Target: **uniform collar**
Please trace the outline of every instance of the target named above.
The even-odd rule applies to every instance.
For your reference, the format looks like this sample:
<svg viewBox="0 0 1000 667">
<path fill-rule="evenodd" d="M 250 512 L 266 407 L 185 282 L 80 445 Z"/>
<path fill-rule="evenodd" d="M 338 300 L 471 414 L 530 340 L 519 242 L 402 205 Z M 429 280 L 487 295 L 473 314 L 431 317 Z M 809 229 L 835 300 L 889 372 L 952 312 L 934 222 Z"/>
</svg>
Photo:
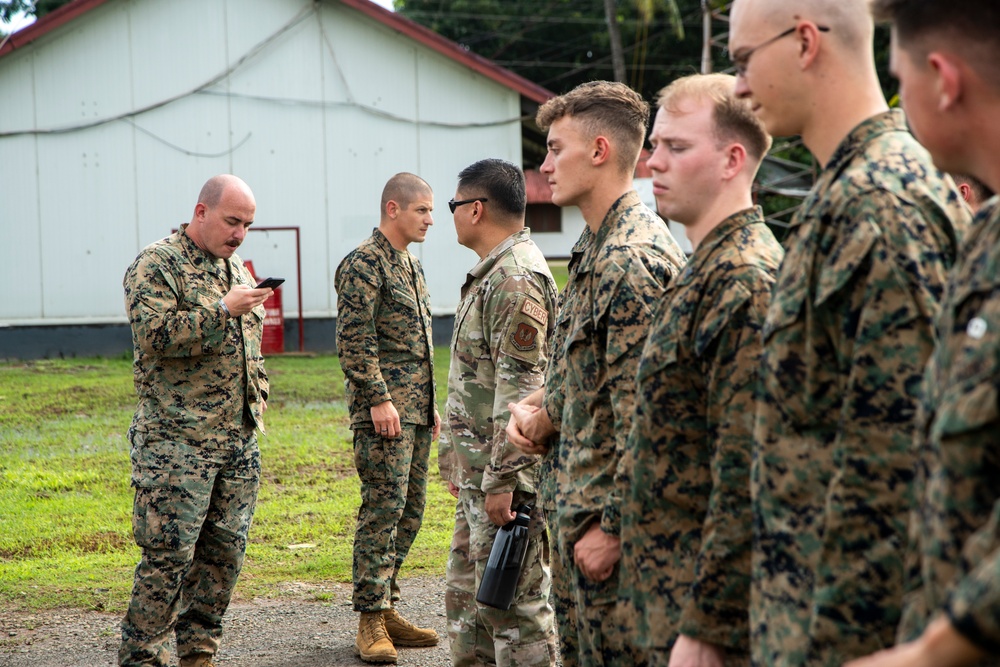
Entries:
<svg viewBox="0 0 1000 667">
<path fill-rule="evenodd" d="M 699 245 L 690 258 L 678 280 L 678 284 L 685 284 L 691 281 L 703 268 L 718 247 L 724 243 L 733 234 L 750 225 L 764 222 L 761 207 L 755 206 L 735 213 L 728 217 L 709 232 Z"/>
<path fill-rule="evenodd" d="M 641 198 L 637 192 L 633 189 L 622 195 L 610 208 L 602 222 L 596 234 L 595 245 L 600 247 L 612 233 L 618 230 L 626 224 L 624 213 L 635 206 L 643 204 Z"/>
<path fill-rule="evenodd" d="M 227 281 L 229 280 L 230 268 L 230 260 L 216 257 L 198 246 L 186 232 L 190 223 L 183 223 L 177 233 L 182 250 L 193 266 L 201 270 L 210 272 Z"/>
<path fill-rule="evenodd" d="M 397 264 L 403 263 L 403 259 L 408 250 L 397 250 L 379 228 L 374 228 L 372 236 L 377 246 L 388 258 L 392 263 Z"/>
<path fill-rule="evenodd" d="M 524 228 L 506 238 L 489 252 L 487 256 L 482 259 L 469 272 L 470 279 L 477 279 L 482 277 L 490 271 L 497 260 L 501 256 L 516 244 L 529 240 L 530 236 L 530 232 L 528 228 Z"/>
<path fill-rule="evenodd" d="M 836 179 L 856 155 L 865 150 L 866 146 L 878 136 L 891 132 L 903 131 L 909 132 L 903 111 L 899 109 L 891 109 L 870 117 L 860 123 L 847 134 L 838 146 L 817 180 L 809 194 L 800 207 L 800 211 L 792 220 L 789 229 L 794 229 L 801 226 L 807 217 L 801 213 L 817 201 L 817 195 Z"/>
<path fill-rule="evenodd" d="M 889 132 L 904 131 L 909 132 L 904 114 L 901 109 L 892 109 L 888 111 L 877 114 L 863 121 L 853 129 L 848 134 L 840 143 L 826 166 L 825 170 L 840 170 L 857 153 L 876 137 Z"/>
</svg>

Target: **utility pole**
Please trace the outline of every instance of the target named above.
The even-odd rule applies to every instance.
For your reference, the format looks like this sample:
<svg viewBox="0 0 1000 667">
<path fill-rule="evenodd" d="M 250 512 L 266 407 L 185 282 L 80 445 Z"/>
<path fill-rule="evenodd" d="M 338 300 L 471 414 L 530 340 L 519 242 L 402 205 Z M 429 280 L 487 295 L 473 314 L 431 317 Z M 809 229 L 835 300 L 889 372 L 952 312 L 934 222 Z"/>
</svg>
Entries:
<svg viewBox="0 0 1000 667">
<path fill-rule="evenodd" d="M 613 68 L 614 80 L 623 83 L 626 81 L 626 73 L 624 55 L 619 26 L 617 21 L 616 0 L 604 0 L 604 5 L 609 34 Z"/>
<path fill-rule="evenodd" d="M 708 74 L 712 72 L 712 59 L 711 55 L 712 43 L 712 10 L 709 0 L 701 0 L 703 27 L 703 44 L 701 66 L 701 74 Z"/>
</svg>

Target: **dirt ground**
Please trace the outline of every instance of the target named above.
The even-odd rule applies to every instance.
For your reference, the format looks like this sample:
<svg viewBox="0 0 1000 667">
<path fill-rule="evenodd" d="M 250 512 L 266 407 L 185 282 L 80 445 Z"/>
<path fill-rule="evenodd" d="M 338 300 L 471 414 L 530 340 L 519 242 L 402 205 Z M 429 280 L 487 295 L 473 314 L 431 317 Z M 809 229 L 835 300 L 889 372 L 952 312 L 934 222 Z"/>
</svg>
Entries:
<svg viewBox="0 0 1000 667">
<path fill-rule="evenodd" d="M 350 585 L 323 586 L 322 590 L 330 598 L 321 602 L 315 601 L 315 593 L 309 586 L 292 584 L 281 599 L 262 599 L 232 604 L 225 618 L 222 648 L 216 658 L 218 667 L 331 667 L 364 665 L 353 651 L 359 617 L 352 610 Z M 56 609 L 38 612 L 0 610 L 0 667 L 100 667 L 116 665 L 121 615 L 70 609 Z M 451 664 L 448 652 L 445 618 L 443 578 L 412 578 L 401 581 L 403 600 L 399 607 L 402 614 L 420 626 L 436 628 L 441 639 L 437 647 L 399 649 L 399 664 L 426 667 L 443 667 Z"/>
</svg>

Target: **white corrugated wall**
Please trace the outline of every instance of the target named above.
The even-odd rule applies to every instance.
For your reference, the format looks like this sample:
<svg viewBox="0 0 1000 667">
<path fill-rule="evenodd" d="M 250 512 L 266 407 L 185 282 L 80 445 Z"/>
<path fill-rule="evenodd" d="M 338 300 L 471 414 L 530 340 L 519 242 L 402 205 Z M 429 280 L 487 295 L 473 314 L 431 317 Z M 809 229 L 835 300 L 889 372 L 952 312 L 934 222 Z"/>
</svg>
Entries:
<svg viewBox="0 0 1000 667">
<path fill-rule="evenodd" d="M 0 325 L 125 322 L 120 279 L 139 249 L 190 219 L 200 185 L 214 173 L 233 172 L 251 184 L 258 202 L 256 226 L 301 226 L 304 315 L 326 317 L 336 313 L 333 273 L 340 259 L 377 225 L 379 196 L 386 179 L 398 171 L 415 171 L 435 189 L 435 223 L 423 247 L 411 246 L 424 263 L 436 313 L 453 313 L 464 274 L 477 258 L 457 244 L 446 202 L 454 193 L 456 173 L 474 160 L 494 156 L 520 163 L 519 94 L 339 3 L 291 0 L 115 0 L 98 7 L 31 44 L 0 58 L 0 283 L 6 286 L 0 305 Z M 249 235 L 239 254 L 253 260 L 259 273 L 288 277 L 284 294 L 286 317 L 297 313 L 293 234 L 256 232 Z"/>
</svg>

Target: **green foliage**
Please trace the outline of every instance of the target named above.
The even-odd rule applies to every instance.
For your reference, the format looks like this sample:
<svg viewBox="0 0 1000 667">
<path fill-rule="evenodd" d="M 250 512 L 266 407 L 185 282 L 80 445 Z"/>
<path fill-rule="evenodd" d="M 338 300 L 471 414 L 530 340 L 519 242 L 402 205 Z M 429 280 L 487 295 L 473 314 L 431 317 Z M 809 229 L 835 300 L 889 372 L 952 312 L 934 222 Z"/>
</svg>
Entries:
<svg viewBox="0 0 1000 667">
<path fill-rule="evenodd" d="M 68 605 L 121 612 L 127 603 L 139 552 L 132 542 L 129 448 L 124 435 L 134 409 L 130 359 L 50 360 L 0 365 L 0 606 L 39 608 Z M 238 596 L 277 596 L 292 582 L 315 584 L 351 581 L 351 544 L 359 498 L 341 371 L 335 356 L 275 358 L 266 361 L 273 386 L 267 414 L 268 435 L 260 439 L 263 465 L 261 492 Z M 434 446 L 425 521 L 403 572 L 443 575 L 451 537 L 454 502 L 438 476 Z M 436 349 L 439 406 L 443 406 L 447 380 L 448 350 Z"/>
<path fill-rule="evenodd" d="M 15 16 L 19 14 L 24 14 L 33 15 L 39 18 L 50 12 L 55 10 L 71 1 L 72 0 L 0 0 L 0 21 L 8 22 Z"/>
<path fill-rule="evenodd" d="M 396 0 L 395 7 L 399 13 L 557 93 L 566 92 L 584 81 L 613 78 L 610 43 L 602 0 L 425 0 Z M 701 0 L 631 0 L 617 3 L 618 18 L 627 69 L 627 82 L 649 98 L 677 76 L 698 71 L 701 50 Z M 725 65 L 718 50 L 718 66 Z"/>
</svg>

